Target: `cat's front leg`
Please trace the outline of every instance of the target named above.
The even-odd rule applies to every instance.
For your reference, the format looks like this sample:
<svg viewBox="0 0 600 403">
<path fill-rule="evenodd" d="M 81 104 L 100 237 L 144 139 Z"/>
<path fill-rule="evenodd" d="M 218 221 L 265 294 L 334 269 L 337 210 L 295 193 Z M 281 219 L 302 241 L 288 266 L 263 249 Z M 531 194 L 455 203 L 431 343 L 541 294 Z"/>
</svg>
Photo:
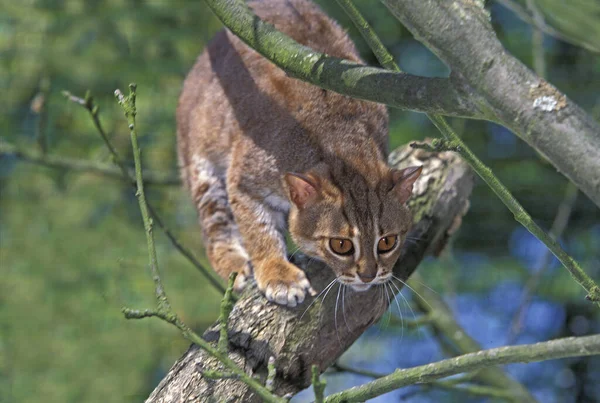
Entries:
<svg viewBox="0 0 600 403">
<path fill-rule="evenodd" d="M 255 269 L 255 277 L 258 287 L 265 295 L 269 301 L 273 301 L 279 304 L 294 307 L 304 301 L 306 293 L 307 292 L 314 296 L 316 294 L 306 276 L 304 271 L 299 268 L 285 259 L 278 258 L 274 258 L 269 260 L 261 262 L 259 267 Z"/>
<path fill-rule="evenodd" d="M 315 294 L 304 272 L 298 267 L 287 261 L 285 241 L 282 231 L 285 223 L 283 214 L 261 201 L 237 189 L 230 189 L 231 206 L 243 240 L 244 246 L 250 257 L 254 274 L 258 287 L 270 301 L 293 307 L 303 302 L 307 292 L 314 296 Z"/>
</svg>

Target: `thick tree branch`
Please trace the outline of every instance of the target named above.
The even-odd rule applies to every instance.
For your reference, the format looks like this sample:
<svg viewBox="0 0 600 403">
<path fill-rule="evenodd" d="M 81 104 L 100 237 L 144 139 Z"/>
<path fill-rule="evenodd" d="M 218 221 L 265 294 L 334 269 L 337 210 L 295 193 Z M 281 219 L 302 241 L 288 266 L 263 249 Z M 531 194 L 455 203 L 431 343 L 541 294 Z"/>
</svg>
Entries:
<svg viewBox="0 0 600 403">
<path fill-rule="evenodd" d="M 245 292 L 234 307 L 229 320 L 229 358 L 246 369 L 248 374 L 266 380 L 269 357 L 275 357 L 276 374 L 272 388 L 279 396 L 299 391 L 311 385 L 311 365 L 316 365 L 323 372 L 373 323 L 385 312 L 389 303 L 379 287 L 359 294 L 348 289 L 340 302 L 336 297 L 310 299 L 295 309 L 288 309 L 268 302 L 254 287 Z M 406 243 L 402 254 L 394 270 L 396 276 L 406 281 L 428 250 L 438 250 L 445 242 L 456 222 L 465 212 L 473 178 L 467 165 L 452 153 L 430 153 L 405 147 L 390 156 L 390 165 L 395 166 L 424 165 L 423 174 L 415 186 L 415 195 L 410 201 L 417 222 L 409 235 L 423 240 L 419 244 Z M 209 396 L 216 401 L 231 399 L 235 401 L 254 402 L 260 400 L 245 384 L 234 379 L 208 380 L 201 374 L 208 370 L 218 370 L 220 363 L 195 345 L 191 346 L 181 359 L 176 363 L 149 398 L 147 402 L 175 402 L 191 396 L 202 402 Z M 331 269 L 304 257 L 298 257 L 294 262 L 306 270 L 309 278 L 316 289 L 321 290 L 335 278 Z M 204 334 L 204 338 L 216 346 L 220 328 L 217 324 Z M 335 284 L 332 293 L 339 292 Z"/>
<path fill-rule="evenodd" d="M 417 111 L 472 118 L 493 120 L 493 115 L 487 113 L 485 103 L 472 91 L 461 83 L 449 79 L 420 77 L 402 73 L 391 72 L 328 56 L 301 45 L 292 39 L 258 18 L 243 1 L 233 0 L 205 0 L 216 15 L 230 30 L 251 47 L 285 71 L 288 75 L 327 89 L 357 98 L 386 104 L 395 107 Z"/>
<path fill-rule="evenodd" d="M 542 79 L 505 51 L 491 28 L 488 16 L 478 1 L 460 0 L 449 2 L 445 0 L 381 0 L 414 34 L 420 40 L 442 59 L 452 70 L 451 79 L 431 79 L 367 67 L 321 54 L 299 44 L 260 20 L 241 0 L 205 0 L 220 20 L 246 43 L 292 76 L 319 86 L 354 97 L 382 103 L 395 107 L 433 114 L 458 116 L 496 121 L 509 128 L 542 154 L 561 172 L 570 179 L 600 207 L 600 134 L 600 125 L 558 90 Z"/>
<path fill-rule="evenodd" d="M 468 0 L 381 0 L 402 23 L 422 42 L 450 67 L 455 78 L 466 82 L 481 96 L 487 100 L 498 120 L 546 157 L 555 167 L 572 181 L 600 207 L 600 125 L 557 89 L 534 73 L 504 49 L 495 34 L 489 21 L 489 16 L 478 1 Z"/>
<path fill-rule="evenodd" d="M 514 215 L 515 219 L 524 226 L 534 235 L 544 243 L 561 262 L 574 278 L 588 293 L 588 298 L 595 301 L 600 301 L 600 288 L 595 283 L 581 268 L 578 263 L 567 254 L 554 239 L 543 231 L 534 221 L 496 176 L 477 158 L 460 138 L 454 132 L 443 116 L 432 114 L 427 115 L 447 141 L 444 150 L 452 150 L 458 152 L 474 170 L 490 187 Z M 338 0 L 338 2 L 346 12 L 357 27 L 383 66 L 396 71 L 401 71 L 390 54 L 367 22 L 358 11 L 350 0 Z M 537 54 L 543 59 L 543 51 Z M 443 143 L 436 140 L 435 144 L 439 145 Z M 427 144 L 425 148 L 432 147 Z"/>
</svg>

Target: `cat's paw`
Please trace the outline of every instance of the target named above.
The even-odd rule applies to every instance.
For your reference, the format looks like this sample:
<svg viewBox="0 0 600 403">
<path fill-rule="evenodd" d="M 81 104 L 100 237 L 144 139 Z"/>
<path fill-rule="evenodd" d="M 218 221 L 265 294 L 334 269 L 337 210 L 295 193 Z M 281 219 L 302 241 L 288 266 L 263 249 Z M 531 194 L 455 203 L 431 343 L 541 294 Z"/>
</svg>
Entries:
<svg viewBox="0 0 600 403">
<path fill-rule="evenodd" d="M 270 260 L 254 273 L 258 287 L 269 301 L 290 307 L 294 307 L 304 301 L 307 292 L 311 295 L 316 295 L 316 293 L 310 284 L 304 272 L 294 265 L 284 260 Z"/>
<path fill-rule="evenodd" d="M 252 271 L 250 262 L 246 261 L 243 265 L 243 269 L 239 271 L 236 277 L 234 284 L 233 290 L 237 293 L 241 293 L 245 288 L 252 276 Z"/>
</svg>

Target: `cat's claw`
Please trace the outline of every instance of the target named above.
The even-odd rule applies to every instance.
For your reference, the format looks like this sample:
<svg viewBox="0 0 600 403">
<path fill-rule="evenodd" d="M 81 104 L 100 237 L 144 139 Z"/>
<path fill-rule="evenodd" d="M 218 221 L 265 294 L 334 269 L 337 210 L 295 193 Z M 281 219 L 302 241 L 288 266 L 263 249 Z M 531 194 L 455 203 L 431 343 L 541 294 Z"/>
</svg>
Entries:
<svg viewBox="0 0 600 403">
<path fill-rule="evenodd" d="M 239 271 L 235 280 L 234 285 L 234 291 L 237 293 L 241 293 L 245 288 L 249 281 L 252 276 L 252 272 L 250 262 L 246 262 L 244 266 L 243 270 Z"/>
<path fill-rule="evenodd" d="M 310 285 L 309 281 L 305 278 L 298 283 L 290 285 L 286 285 L 282 283 L 279 283 L 274 286 L 267 286 L 265 294 L 266 298 L 270 301 L 275 302 L 281 305 L 285 305 L 289 307 L 295 307 L 303 302 L 305 298 L 306 292 L 313 296 L 316 294 Z"/>
<path fill-rule="evenodd" d="M 287 276 L 282 276 L 285 278 L 277 278 L 269 280 L 264 290 L 265 297 L 270 301 L 282 305 L 290 307 L 295 307 L 303 302 L 307 292 L 312 296 L 316 295 L 315 291 L 311 286 L 309 281 L 303 271 L 288 263 L 291 267 L 288 269 Z M 261 284 L 259 280 L 259 289 Z"/>
</svg>

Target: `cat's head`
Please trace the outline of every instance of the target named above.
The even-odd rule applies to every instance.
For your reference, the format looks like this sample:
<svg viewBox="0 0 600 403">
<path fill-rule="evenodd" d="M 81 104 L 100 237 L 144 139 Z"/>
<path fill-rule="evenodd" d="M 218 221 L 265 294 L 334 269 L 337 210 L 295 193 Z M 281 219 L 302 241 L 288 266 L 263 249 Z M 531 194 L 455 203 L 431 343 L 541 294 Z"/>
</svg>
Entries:
<svg viewBox="0 0 600 403">
<path fill-rule="evenodd" d="M 391 279 L 393 267 L 398 258 L 407 233 L 412 224 L 412 216 L 405 204 L 412 192 L 413 185 L 421 173 L 422 167 L 413 167 L 397 170 L 385 167 L 375 180 L 366 178 L 359 174 L 335 173 L 328 169 L 312 170 L 304 174 L 287 173 L 285 179 L 291 204 L 289 226 L 291 237 L 304 253 L 323 261 L 333 269 L 339 281 L 358 291 L 367 290 L 371 285 L 383 283 Z"/>
</svg>

